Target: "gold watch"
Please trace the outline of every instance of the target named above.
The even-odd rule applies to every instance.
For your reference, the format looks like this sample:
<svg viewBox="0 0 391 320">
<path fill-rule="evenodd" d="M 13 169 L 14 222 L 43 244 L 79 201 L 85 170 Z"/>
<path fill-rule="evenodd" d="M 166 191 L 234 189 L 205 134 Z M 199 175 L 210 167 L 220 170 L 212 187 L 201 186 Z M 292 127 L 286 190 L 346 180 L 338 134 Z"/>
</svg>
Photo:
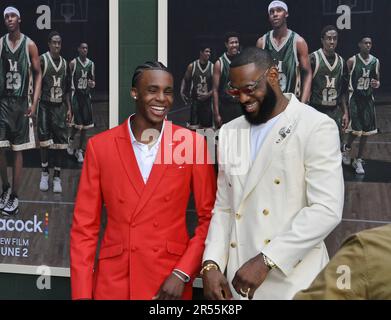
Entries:
<svg viewBox="0 0 391 320">
<path fill-rule="evenodd" d="M 277 268 L 277 265 L 270 259 L 266 256 L 267 255 L 262 254 L 264 263 L 270 270 L 273 269 Z"/>
<path fill-rule="evenodd" d="M 219 270 L 219 268 L 217 264 L 213 263 L 209 263 L 207 264 L 201 269 L 200 274 L 201 275 L 203 275 L 206 271 L 215 270 Z"/>
</svg>

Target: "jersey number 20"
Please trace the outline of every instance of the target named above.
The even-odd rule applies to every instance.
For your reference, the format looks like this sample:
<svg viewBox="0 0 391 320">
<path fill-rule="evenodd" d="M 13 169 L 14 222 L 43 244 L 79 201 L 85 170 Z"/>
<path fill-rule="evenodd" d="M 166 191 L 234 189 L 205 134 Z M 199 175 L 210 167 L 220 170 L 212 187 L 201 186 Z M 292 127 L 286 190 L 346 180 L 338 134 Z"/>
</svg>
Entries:
<svg viewBox="0 0 391 320">
<path fill-rule="evenodd" d="M 370 78 L 366 78 L 362 77 L 358 79 L 358 83 L 357 88 L 359 90 L 368 90 L 370 85 Z"/>
<path fill-rule="evenodd" d="M 86 89 L 87 87 L 87 82 L 88 82 L 87 78 L 80 78 L 78 82 L 78 89 Z"/>
</svg>

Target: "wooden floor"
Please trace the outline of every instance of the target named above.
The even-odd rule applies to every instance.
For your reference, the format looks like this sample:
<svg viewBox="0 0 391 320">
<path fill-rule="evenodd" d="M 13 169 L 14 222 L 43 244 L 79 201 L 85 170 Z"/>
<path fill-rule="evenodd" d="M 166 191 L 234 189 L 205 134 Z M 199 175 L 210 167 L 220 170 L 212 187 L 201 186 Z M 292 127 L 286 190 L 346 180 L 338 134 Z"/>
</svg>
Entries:
<svg viewBox="0 0 391 320">
<path fill-rule="evenodd" d="M 365 229 L 372 228 L 391 223 L 391 185 L 382 183 L 373 183 L 347 182 L 345 185 L 345 202 L 342 222 L 329 236 L 326 242 L 330 256 L 333 256 L 340 246 L 343 240 L 349 235 Z"/>
<path fill-rule="evenodd" d="M 338 249 L 345 238 L 349 235 L 365 229 L 372 228 L 391 223 L 391 180 L 387 178 L 391 176 L 391 111 L 389 105 L 381 105 L 376 108 L 378 127 L 381 133 L 375 136 L 369 137 L 367 147 L 363 158 L 374 167 L 368 169 L 364 177 L 356 176 L 351 168 L 344 168 L 345 180 L 345 199 L 343 215 L 342 223 L 328 236 L 326 243 L 332 257 Z M 353 154 L 357 154 L 358 141 L 353 148 Z"/>
</svg>

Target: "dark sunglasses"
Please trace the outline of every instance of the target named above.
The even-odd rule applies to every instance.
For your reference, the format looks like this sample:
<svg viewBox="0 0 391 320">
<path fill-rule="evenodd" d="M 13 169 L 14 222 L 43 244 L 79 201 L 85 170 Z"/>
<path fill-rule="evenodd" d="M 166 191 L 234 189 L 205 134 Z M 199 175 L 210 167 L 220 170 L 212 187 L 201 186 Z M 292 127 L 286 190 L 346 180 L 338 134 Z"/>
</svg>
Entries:
<svg viewBox="0 0 391 320">
<path fill-rule="evenodd" d="M 239 97 L 241 93 L 245 94 L 246 95 L 253 95 L 258 86 L 260 82 L 266 75 L 269 70 L 269 67 L 260 77 L 260 78 L 255 81 L 254 82 L 252 85 L 250 85 L 240 88 L 236 88 L 231 85 L 231 81 L 230 80 L 227 84 L 227 91 L 226 89 L 227 94 L 233 97 Z"/>
</svg>

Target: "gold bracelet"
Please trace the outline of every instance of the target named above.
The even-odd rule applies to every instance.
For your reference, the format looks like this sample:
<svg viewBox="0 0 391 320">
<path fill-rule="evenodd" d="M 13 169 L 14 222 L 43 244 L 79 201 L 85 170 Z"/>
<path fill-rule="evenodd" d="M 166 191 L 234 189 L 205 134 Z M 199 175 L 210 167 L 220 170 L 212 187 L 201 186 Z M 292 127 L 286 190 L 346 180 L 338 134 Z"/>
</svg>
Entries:
<svg viewBox="0 0 391 320">
<path fill-rule="evenodd" d="M 203 267 L 200 272 L 200 275 L 203 275 L 205 271 L 214 270 L 219 270 L 219 268 L 217 264 L 213 263 L 209 263 Z"/>
<path fill-rule="evenodd" d="M 271 271 L 271 269 L 275 269 L 277 266 L 271 259 L 266 256 L 267 255 L 262 254 L 265 266 L 266 265 Z"/>
</svg>

